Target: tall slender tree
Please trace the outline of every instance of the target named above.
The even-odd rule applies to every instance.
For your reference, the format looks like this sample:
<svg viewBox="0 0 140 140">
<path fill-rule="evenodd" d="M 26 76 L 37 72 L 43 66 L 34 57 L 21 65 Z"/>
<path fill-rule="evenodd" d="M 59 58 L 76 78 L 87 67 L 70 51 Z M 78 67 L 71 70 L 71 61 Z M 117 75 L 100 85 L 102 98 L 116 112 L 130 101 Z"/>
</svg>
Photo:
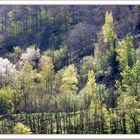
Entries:
<svg viewBox="0 0 140 140">
<path fill-rule="evenodd" d="M 95 47 L 95 53 L 94 55 L 96 63 L 100 69 L 103 69 L 103 73 L 108 67 L 109 69 L 109 65 L 111 68 L 112 76 L 115 77 L 117 75 L 118 71 L 118 64 L 116 60 L 116 54 L 115 50 L 116 46 L 115 42 L 117 35 L 116 37 L 116 33 L 115 31 L 113 17 L 112 12 L 106 12 L 105 18 L 105 22 L 99 35 L 99 39 L 97 45 Z"/>
</svg>

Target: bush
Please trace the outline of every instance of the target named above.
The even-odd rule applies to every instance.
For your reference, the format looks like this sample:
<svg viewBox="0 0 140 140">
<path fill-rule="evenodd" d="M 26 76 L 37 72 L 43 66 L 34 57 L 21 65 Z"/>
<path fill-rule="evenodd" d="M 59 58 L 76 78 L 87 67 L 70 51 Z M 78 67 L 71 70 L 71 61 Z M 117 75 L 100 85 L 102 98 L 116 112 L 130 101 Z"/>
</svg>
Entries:
<svg viewBox="0 0 140 140">
<path fill-rule="evenodd" d="M 32 133 L 30 128 L 25 125 L 24 125 L 21 123 L 17 123 L 15 127 L 13 129 L 13 133 L 16 134 L 31 134 Z"/>
</svg>

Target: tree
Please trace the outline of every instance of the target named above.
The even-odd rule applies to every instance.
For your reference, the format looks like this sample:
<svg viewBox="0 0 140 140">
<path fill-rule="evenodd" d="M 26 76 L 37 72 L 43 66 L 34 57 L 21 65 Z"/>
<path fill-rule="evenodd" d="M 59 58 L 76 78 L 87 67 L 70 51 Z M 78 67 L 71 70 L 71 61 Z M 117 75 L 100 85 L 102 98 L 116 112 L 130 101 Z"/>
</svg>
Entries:
<svg viewBox="0 0 140 140">
<path fill-rule="evenodd" d="M 38 91 L 40 103 L 39 104 L 41 111 L 46 110 L 54 110 L 53 105 L 55 106 L 55 101 L 54 96 L 55 94 L 53 89 L 54 87 L 54 67 L 53 62 L 51 57 L 45 54 L 41 57 L 39 64 L 39 74 L 41 74 L 41 78 L 42 76 L 40 83 L 42 88 L 40 88 L 40 91 Z"/>
<path fill-rule="evenodd" d="M 17 78 L 17 80 L 16 87 L 21 90 L 19 91 L 23 99 L 23 102 L 22 101 L 21 99 L 21 104 L 22 106 L 22 102 L 23 104 L 22 108 L 26 113 L 29 108 L 28 107 L 29 99 L 28 101 L 29 95 L 32 91 L 35 85 L 35 80 L 34 82 L 36 74 L 36 70 L 33 70 L 32 64 L 31 66 L 27 61 L 22 67 L 19 72 Z"/>
<path fill-rule="evenodd" d="M 80 69 L 81 81 L 83 81 L 83 82 L 81 82 L 82 85 L 84 81 L 86 80 L 87 80 L 88 73 L 89 71 L 94 69 L 94 60 L 93 56 L 87 56 L 83 58 L 80 62 Z"/>
<path fill-rule="evenodd" d="M 9 86 L 10 87 L 4 87 L 0 89 L 0 114 L 5 114 L 9 112 L 13 112 L 14 110 L 14 89 L 13 88 Z"/>
<path fill-rule="evenodd" d="M 43 76 L 44 80 L 46 94 L 50 94 L 51 96 L 52 92 L 52 85 L 53 87 L 52 83 L 53 85 L 54 73 L 54 67 L 51 57 L 50 57 L 43 55 L 40 60 L 39 69 L 40 67 L 40 74 Z"/>
<path fill-rule="evenodd" d="M 116 91 L 114 91 L 114 88 L 108 88 L 103 84 L 97 84 L 96 98 L 99 100 L 103 103 L 104 103 L 107 109 L 110 108 L 115 108 L 117 105 L 117 97 L 118 95 Z"/>
<path fill-rule="evenodd" d="M 120 71 L 122 71 L 126 69 L 126 67 L 132 67 L 135 60 L 134 52 L 135 52 L 133 45 L 133 37 L 131 35 L 127 35 L 125 38 L 118 42 L 118 47 L 116 47 L 117 56 L 116 58 L 119 63 L 119 67 Z"/>
<path fill-rule="evenodd" d="M 124 93 L 126 94 L 121 95 L 119 99 L 118 100 L 118 104 L 119 114 L 122 118 L 123 125 L 122 127 L 125 134 L 128 133 L 137 133 L 135 134 L 139 133 L 139 127 L 138 125 L 139 119 L 138 117 L 140 112 L 139 108 L 140 104 L 139 101 L 138 101 L 136 96 L 132 96 L 128 93 Z M 129 123 L 130 122 L 132 123 Z"/>
<path fill-rule="evenodd" d="M 108 121 L 107 123 L 108 119 L 108 114 L 107 109 L 106 109 L 104 104 L 99 100 L 92 100 L 90 106 L 91 113 L 92 119 L 93 123 L 92 121 L 93 126 L 93 130 L 95 134 L 101 133 L 103 134 L 107 132 L 108 130 L 107 131 L 108 125 Z"/>
<path fill-rule="evenodd" d="M 96 89 L 96 83 L 95 76 L 93 70 L 92 70 L 88 72 L 88 78 L 87 85 L 91 90 L 91 91 L 93 98 L 95 97 Z"/>
<path fill-rule="evenodd" d="M 77 71 L 74 65 L 72 64 L 73 65 L 69 65 L 65 70 L 62 76 L 62 84 L 60 88 L 61 88 L 61 92 L 66 94 L 69 93 L 73 94 L 77 94 L 77 90 L 78 90 L 77 86 L 78 82 L 77 75 Z"/>
<path fill-rule="evenodd" d="M 80 109 L 81 105 L 80 103 L 80 99 L 78 95 L 76 94 L 72 94 L 69 92 L 66 94 L 62 93 L 61 95 L 60 93 L 58 97 L 57 95 L 57 104 L 59 111 L 68 112 L 73 112 Z"/>
<path fill-rule="evenodd" d="M 20 63 L 20 67 L 21 66 L 25 63 L 27 62 L 33 66 L 35 69 L 38 65 L 40 56 L 40 50 L 34 46 L 31 46 L 27 48 L 25 52 L 21 54 L 20 59 L 21 59 Z"/>
<path fill-rule="evenodd" d="M 0 58 L 0 87 L 8 86 L 6 85 L 8 84 L 13 85 L 15 83 L 17 71 L 16 68 L 16 66 L 9 61 L 9 60 L 5 58 L 6 59 Z"/>
<path fill-rule="evenodd" d="M 12 53 L 8 53 L 8 56 L 7 56 L 9 60 L 15 64 L 16 63 L 19 61 L 22 51 L 21 47 L 20 46 L 16 46 L 15 48 L 14 46 L 14 52 Z"/>
<path fill-rule="evenodd" d="M 63 66 L 67 64 L 66 58 L 67 59 L 68 59 L 67 56 L 68 58 L 67 53 L 67 46 L 61 47 L 60 45 L 60 49 L 56 50 L 55 50 L 53 54 L 54 54 L 54 61 L 55 69 L 59 69 Z"/>
<path fill-rule="evenodd" d="M 13 133 L 16 134 L 32 134 L 31 129 L 25 125 L 21 123 L 17 123 L 13 129 Z"/>
<path fill-rule="evenodd" d="M 97 87 L 95 77 L 93 69 L 92 71 L 91 69 L 88 73 L 88 78 L 87 82 L 85 86 L 80 92 L 80 94 L 83 94 L 84 98 L 84 102 L 86 103 L 84 103 L 86 108 L 88 108 L 91 102 L 91 100 L 96 100 L 96 89 Z"/>
<path fill-rule="evenodd" d="M 63 72 L 62 77 L 60 89 L 60 93 L 58 97 L 58 107 L 59 107 L 64 110 L 67 111 L 72 111 L 76 110 L 77 106 L 76 108 L 77 104 L 77 99 L 76 101 L 77 97 L 78 87 L 77 88 L 78 82 L 77 75 L 77 71 L 74 65 L 72 64 L 73 65 L 69 65 L 68 68 L 67 66 Z"/>
<path fill-rule="evenodd" d="M 33 88 L 32 88 L 30 93 L 28 97 L 28 107 L 30 110 L 30 112 L 38 112 L 49 111 L 47 110 L 48 108 L 48 95 L 46 93 L 46 88 L 45 81 L 43 75 L 39 74 L 41 73 L 36 73 L 35 71 L 34 80 Z"/>
<path fill-rule="evenodd" d="M 92 98 L 93 97 L 92 94 L 91 90 L 93 89 L 89 88 L 90 87 L 86 84 L 80 91 L 79 94 L 81 97 L 81 101 L 83 102 L 83 106 L 85 106 L 82 108 L 88 109 L 90 106 Z"/>
<path fill-rule="evenodd" d="M 96 99 L 95 98 L 96 94 L 95 96 L 96 92 L 96 86 L 97 88 L 96 82 L 95 75 L 93 70 L 90 70 L 88 73 L 88 75 L 87 86 L 89 90 L 89 94 L 90 94 L 92 99 Z"/>
<path fill-rule="evenodd" d="M 98 42 L 95 47 L 95 54 L 94 52 L 95 63 L 99 69 L 99 70 L 102 69 L 104 74 L 105 70 L 109 69 L 109 65 L 111 67 L 112 75 L 116 76 L 115 75 L 117 74 L 118 70 L 116 59 L 116 54 L 115 50 L 116 46 L 115 44 L 116 36 L 114 25 L 113 19 L 112 12 L 106 12 L 105 21 L 104 26 L 103 24 L 102 29 L 99 35 L 99 39 Z"/>
<path fill-rule="evenodd" d="M 68 45 L 69 43 L 68 47 L 70 59 L 70 63 L 76 61 L 80 60 L 79 59 L 75 59 L 73 58 L 78 58 L 84 54 L 84 51 L 85 53 L 87 49 L 85 49 L 91 45 L 91 33 L 90 26 L 88 24 L 84 23 L 81 22 L 81 23 L 76 24 L 74 28 L 70 31 L 68 38 Z M 90 53 L 90 52 L 91 51 L 87 52 Z"/>
<path fill-rule="evenodd" d="M 65 69 L 60 69 L 62 70 L 57 71 L 54 76 L 54 79 L 53 86 L 54 84 L 53 89 L 53 93 L 58 95 L 59 94 L 61 93 L 61 91 L 62 79 Z"/>
<path fill-rule="evenodd" d="M 102 28 L 103 35 L 104 37 L 103 42 L 108 43 L 109 43 L 110 47 L 111 48 L 109 48 L 112 53 L 113 49 L 114 48 L 112 48 L 114 44 L 113 43 L 116 38 L 116 35 L 114 27 L 113 19 L 112 12 L 106 12 L 105 18 L 105 22 Z"/>
<path fill-rule="evenodd" d="M 132 68 L 128 68 L 121 73 L 123 79 L 122 80 L 123 87 L 127 90 L 126 91 L 130 93 L 130 95 L 136 96 L 140 97 L 140 92 L 138 86 L 139 88 L 140 80 L 140 62 L 139 60 L 135 63 L 137 64 L 134 64 Z"/>
</svg>

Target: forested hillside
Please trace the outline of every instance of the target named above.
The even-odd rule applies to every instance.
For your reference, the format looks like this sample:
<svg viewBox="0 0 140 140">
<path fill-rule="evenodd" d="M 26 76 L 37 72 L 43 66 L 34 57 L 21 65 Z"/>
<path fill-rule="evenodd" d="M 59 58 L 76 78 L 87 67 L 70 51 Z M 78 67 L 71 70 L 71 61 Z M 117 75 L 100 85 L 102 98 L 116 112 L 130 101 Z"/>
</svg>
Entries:
<svg viewBox="0 0 140 140">
<path fill-rule="evenodd" d="M 42 134 L 64 133 L 111 134 L 128 134 L 126 133 L 136 134 L 140 133 L 140 50 L 139 46 L 140 32 L 140 6 L 68 6 L 0 6 L 0 133 L 29 134 L 33 133 Z"/>
</svg>

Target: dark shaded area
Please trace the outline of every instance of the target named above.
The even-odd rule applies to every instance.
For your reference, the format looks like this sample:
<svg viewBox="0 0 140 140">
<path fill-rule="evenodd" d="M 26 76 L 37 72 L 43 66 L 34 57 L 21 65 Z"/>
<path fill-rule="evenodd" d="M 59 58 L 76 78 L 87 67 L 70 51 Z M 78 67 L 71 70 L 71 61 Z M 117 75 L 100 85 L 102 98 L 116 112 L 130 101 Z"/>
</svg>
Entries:
<svg viewBox="0 0 140 140">
<path fill-rule="evenodd" d="M 1 23 L 0 31 L 1 35 L 4 35 L 4 41 L 0 42 L 0 46 L 5 50 L 7 50 L 2 52 L 12 51 L 12 50 L 15 45 L 19 45 L 22 47 L 26 47 L 31 44 L 37 44 L 42 52 L 49 48 L 58 49 L 61 44 L 67 43 L 70 33 L 74 28 L 76 26 L 80 23 L 84 23 L 89 26 L 92 36 L 89 41 L 84 45 L 88 46 L 92 46 L 92 45 L 96 39 L 97 33 L 100 29 L 100 28 L 104 21 L 104 15 L 106 11 L 112 11 L 114 16 L 116 26 L 117 26 L 118 37 L 121 38 L 125 35 L 130 32 L 137 35 L 140 31 L 139 20 L 140 20 L 139 11 L 139 6 L 0 6 L 0 25 Z M 68 44 L 72 49 L 76 45 L 77 41 L 74 42 L 70 39 Z M 85 55 L 89 55 L 91 53 L 86 50 Z M 13 24 L 17 25 L 17 27 L 13 27 Z M 77 45 L 76 49 L 80 48 Z"/>
</svg>

